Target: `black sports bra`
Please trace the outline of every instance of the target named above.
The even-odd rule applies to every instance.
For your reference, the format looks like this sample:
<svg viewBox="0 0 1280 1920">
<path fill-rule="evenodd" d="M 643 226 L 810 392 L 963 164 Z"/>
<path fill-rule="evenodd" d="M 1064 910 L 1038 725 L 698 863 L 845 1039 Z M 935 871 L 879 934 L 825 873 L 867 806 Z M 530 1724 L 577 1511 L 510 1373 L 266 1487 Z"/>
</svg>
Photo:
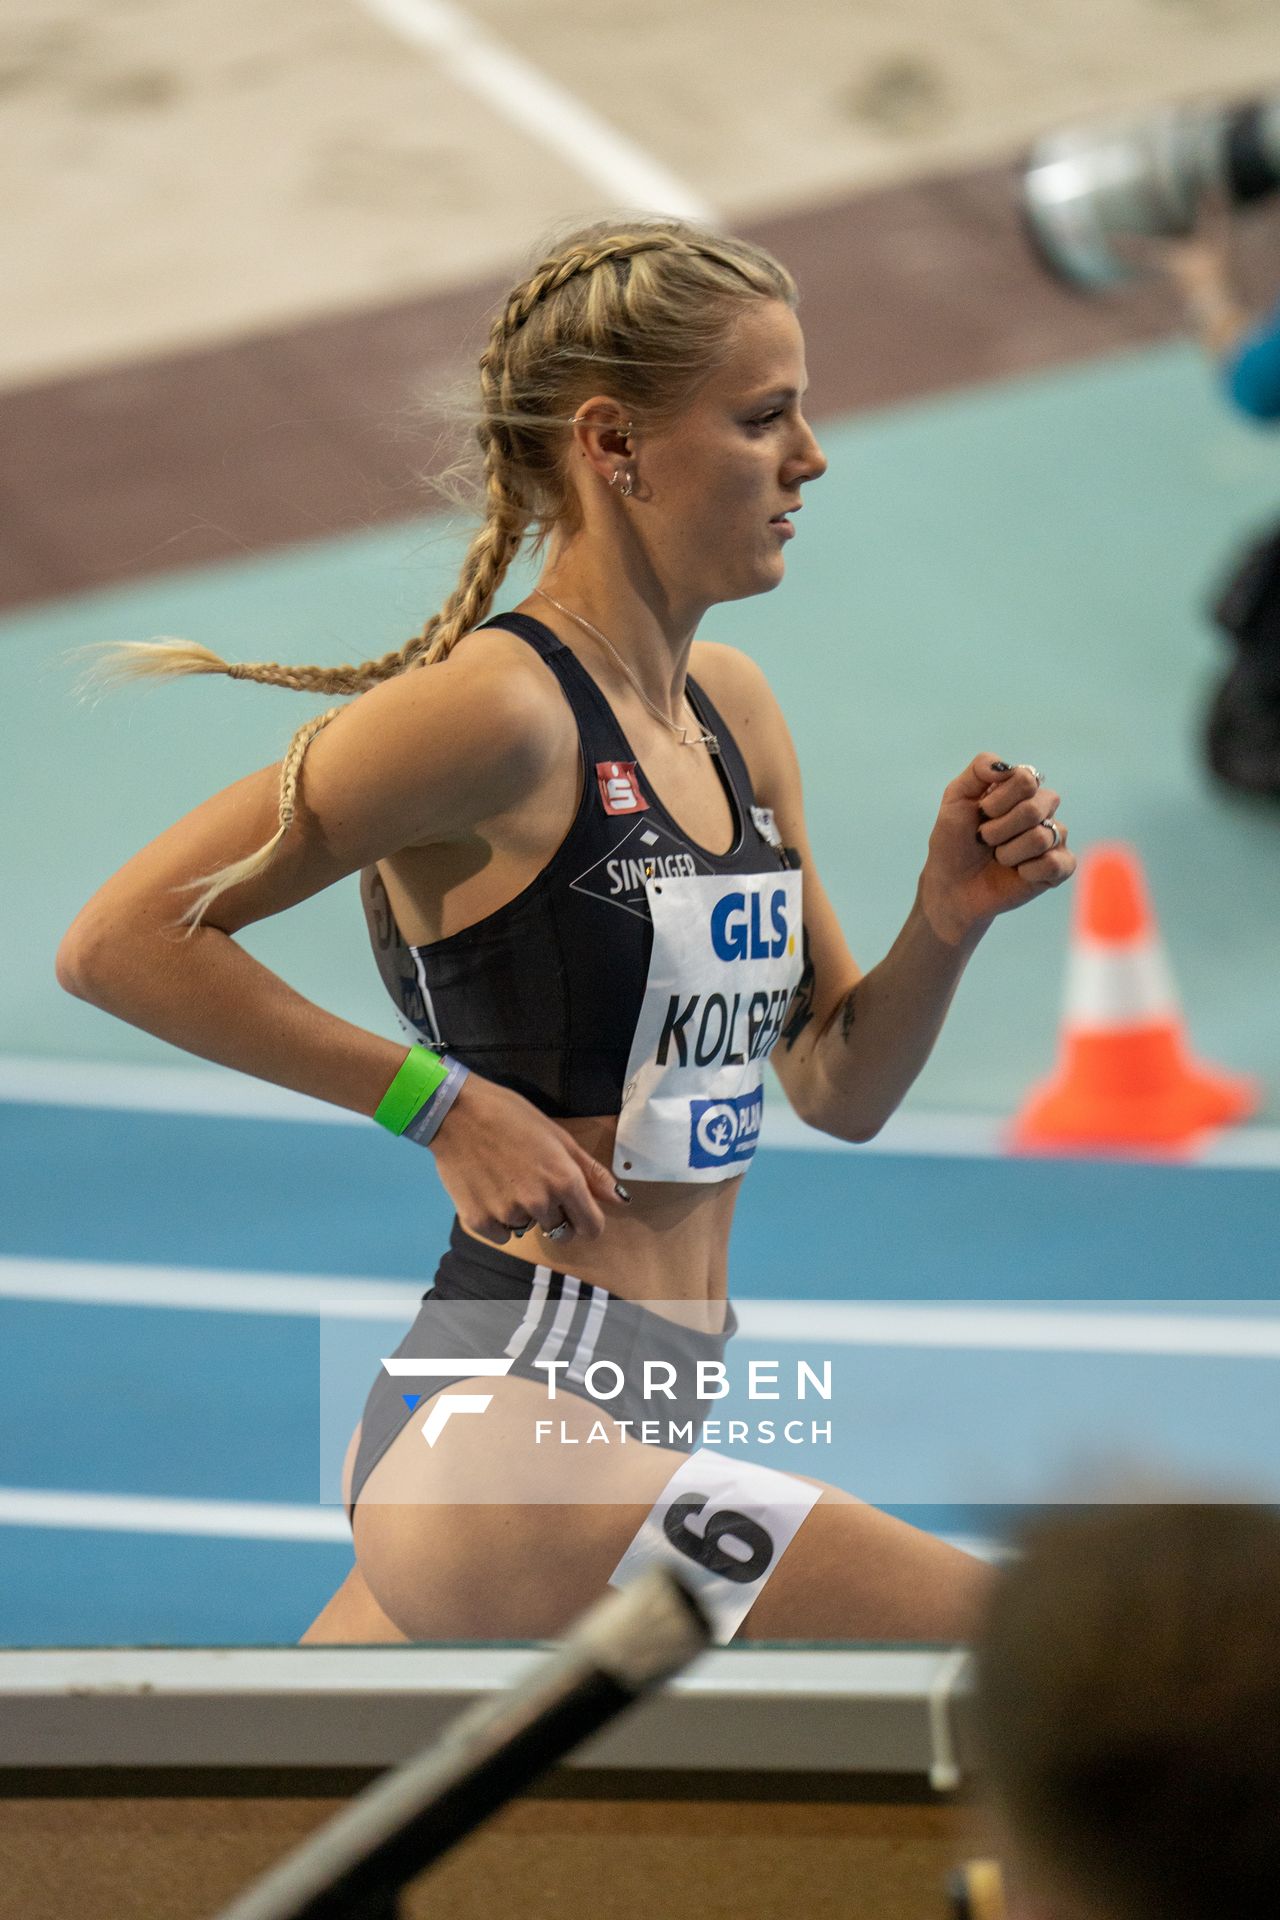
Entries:
<svg viewBox="0 0 1280 1920">
<path fill-rule="evenodd" d="M 777 874 L 791 865 L 767 811 L 756 806 L 749 776 L 737 744 L 708 696 L 689 678 L 688 695 L 700 722 L 718 735 L 721 751 L 716 763 L 734 818 L 733 844 L 720 855 L 694 843 L 663 806 L 599 688 L 575 655 L 546 625 L 528 615 L 506 612 L 487 621 L 525 639 L 555 673 L 578 723 L 583 789 L 571 826 L 551 860 L 516 897 L 473 925 L 426 946 L 404 944 L 376 870 L 366 874 L 362 893 L 379 967 L 407 1031 L 424 1043 L 446 1049 L 477 1072 L 517 1091 L 556 1118 L 619 1113 L 627 1090 L 627 1070 L 648 979 L 654 935 L 647 884 L 667 877 Z M 780 1031 L 787 996 L 776 991 L 766 1013 L 757 1006 L 750 1041 L 762 1057 Z M 666 1038 L 688 1056 L 707 1025 L 695 1006 Z M 770 931 L 768 896 L 764 907 L 725 921 L 732 931 L 741 919 L 744 941 Z M 744 995 L 739 1032 L 746 1032 L 748 996 Z M 715 1067 L 715 1049 L 698 1067 Z"/>
</svg>

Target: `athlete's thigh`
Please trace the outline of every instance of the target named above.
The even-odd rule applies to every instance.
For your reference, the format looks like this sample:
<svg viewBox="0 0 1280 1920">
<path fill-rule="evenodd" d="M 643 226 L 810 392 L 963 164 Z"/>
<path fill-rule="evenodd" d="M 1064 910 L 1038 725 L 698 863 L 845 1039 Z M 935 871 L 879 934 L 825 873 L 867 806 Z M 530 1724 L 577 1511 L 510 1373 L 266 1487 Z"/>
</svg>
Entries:
<svg viewBox="0 0 1280 1920">
<path fill-rule="evenodd" d="M 341 1486 L 344 1511 L 350 1511 L 352 1480 L 363 1431 L 363 1420 L 357 1423 L 351 1436 L 345 1456 L 341 1476 Z"/>
<path fill-rule="evenodd" d="M 836 1488 L 823 1484 L 822 1495 L 806 1516 L 739 1629 L 738 1640 L 811 1639 L 955 1642 L 969 1640 L 977 1626 L 993 1576 L 985 1562 Z"/>
<path fill-rule="evenodd" d="M 602 1409 L 571 1394 L 556 1397 L 552 1435 L 536 1439 L 534 1422 L 548 1414 L 546 1387 L 519 1377 L 451 1383 L 450 1393 L 493 1395 L 480 1417 L 451 1419 L 428 1447 L 418 1419 L 411 1419 L 370 1472 L 355 1507 L 354 1536 L 358 1565 L 379 1606 L 412 1638 L 541 1637 L 558 1633 L 607 1587 L 611 1573 L 685 1455 L 628 1439 Z"/>
<path fill-rule="evenodd" d="M 379 1605 L 411 1637 L 541 1637 L 557 1633 L 599 1594 L 688 1456 L 624 1440 L 601 1410 L 570 1395 L 558 1402 L 564 1422 L 544 1452 L 529 1444 L 529 1419 L 547 1411 L 545 1393 L 528 1382 L 509 1379 L 483 1417 L 483 1450 L 465 1421 L 452 1422 L 430 1450 L 411 1422 L 371 1474 L 356 1512 L 355 1538 L 360 1567 Z M 819 1495 L 776 1560 L 737 1633 L 740 1639 L 796 1638 L 950 1640 L 966 1637 L 983 1602 L 990 1575 L 983 1563 L 825 1483 L 794 1475 L 796 1490 L 816 1488 Z M 751 1498 L 750 1469 L 742 1462 L 744 1493 Z"/>
<path fill-rule="evenodd" d="M 299 1644 L 318 1644 L 322 1643 L 359 1644 L 404 1643 L 408 1637 L 386 1614 L 373 1597 L 358 1566 L 352 1568 L 336 1592 L 302 1635 Z"/>
<path fill-rule="evenodd" d="M 403 1643 L 407 1637 L 377 1604 L 358 1566 L 354 1565 L 337 1590 L 300 1637 L 300 1644 L 338 1643 L 347 1644 Z M 346 1453 L 341 1479 L 344 1511 L 349 1507 L 351 1480 L 361 1436 L 362 1423 L 357 1423 Z"/>
</svg>

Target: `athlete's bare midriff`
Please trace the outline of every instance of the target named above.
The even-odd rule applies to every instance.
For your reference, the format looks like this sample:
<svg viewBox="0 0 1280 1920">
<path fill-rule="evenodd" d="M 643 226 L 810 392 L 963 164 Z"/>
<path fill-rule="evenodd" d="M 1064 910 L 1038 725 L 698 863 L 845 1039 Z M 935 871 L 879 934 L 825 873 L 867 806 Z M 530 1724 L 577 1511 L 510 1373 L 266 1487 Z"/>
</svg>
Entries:
<svg viewBox="0 0 1280 1920">
<path fill-rule="evenodd" d="M 582 794 L 582 775 L 574 715 L 555 687 L 555 696 L 563 713 L 563 751 L 557 751 L 551 772 L 518 808 L 488 820 L 465 841 L 411 847 L 377 864 L 401 937 L 411 946 L 429 945 L 478 923 L 516 897 L 548 865 L 571 826 Z M 567 1270 L 622 1297 L 648 1302 L 722 1300 L 727 1292 L 727 1246 L 740 1177 L 709 1183 L 628 1182 L 632 1203 L 626 1213 L 609 1219 L 600 1239 L 547 1241 L 535 1230 L 501 1244 L 504 1251 L 529 1262 Z M 704 751 L 683 746 L 651 719 L 635 701 L 628 704 L 610 688 L 608 697 L 653 787 L 693 840 L 713 849 L 730 845 L 733 815 L 718 775 Z M 612 1166 L 616 1114 L 556 1121 L 604 1166 Z M 512 666 L 555 679 L 522 642 L 511 635 Z M 696 645 L 691 670 L 720 705 L 715 679 Z M 509 637 L 490 631 L 459 644 L 506 643 Z M 578 656 L 594 675 L 596 666 L 584 649 Z"/>
<path fill-rule="evenodd" d="M 724 1300 L 727 1292 L 727 1257 L 730 1228 L 742 1176 L 706 1184 L 634 1182 L 628 1187 L 633 1203 L 621 1216 L 609 1219 L 599 1240 L 547 1241 L 535 1230 L 503 1244 L 503 1251 L 565 1271 L 621 1296 L 651 1305 L 660 1301 Z M 605 1166 L 611 1166 L 616 1116 L 562 1120 L 557 1122 Z M 719 1321 L 714 1321 L 697 1330 L 719 1331 Z"/>
</svg>

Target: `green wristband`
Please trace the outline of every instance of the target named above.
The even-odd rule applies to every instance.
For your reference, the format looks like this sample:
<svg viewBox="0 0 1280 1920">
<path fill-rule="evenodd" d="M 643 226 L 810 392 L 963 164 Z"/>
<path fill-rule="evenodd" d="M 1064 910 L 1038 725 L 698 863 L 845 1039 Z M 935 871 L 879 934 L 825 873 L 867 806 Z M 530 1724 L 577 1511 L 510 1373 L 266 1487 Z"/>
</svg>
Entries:
<svg viewBox="0 0 1280 1920">
<path fill-rule="evenodd" d="M 373 1116 L 376 1122 L 397 1136 L 402 1134 L 415 1116 L 448 1076 L 448 1068 L 437 1054 L 423 1047 L 416 1046 L 411 1049 L 382 1098 Z"/>
</svg>

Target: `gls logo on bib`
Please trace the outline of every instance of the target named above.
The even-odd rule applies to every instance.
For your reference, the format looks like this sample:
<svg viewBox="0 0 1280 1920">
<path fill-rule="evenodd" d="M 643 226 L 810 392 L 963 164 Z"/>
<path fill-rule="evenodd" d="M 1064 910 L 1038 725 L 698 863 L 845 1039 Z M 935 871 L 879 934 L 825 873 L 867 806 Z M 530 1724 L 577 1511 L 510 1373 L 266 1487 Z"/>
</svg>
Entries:
<svg viewBox="0 0 1280 1920">
<path fill-rule="evenodd" d="M 735 891 L 725 894 L 715 903 L 710 916 L 710 933 L 713 950 L 721 961 L 775 959 L 794 950 L 794 941 L 787 924 L 787 898 L 784 890 L 778 889 L 771 894 L 768 905 L 769 927 L 761 926 L 764 906 L 760 893 Z"/>
<path fill-rule="evenodd" d="M 800 872 L 771 870 L 730 873 L 657 875 L 644 881 L 653 928 L 644 995 L 627 1065 L 628 1096 L 619 1115 L 612 1163 L 619 1178 L 713 1182 L 741 1175 L 756 1146 L 761 1129 L 763 1063 L 781 1033 L 790 999 L 801 977 L 802 882 Z"/>
<path fill-rule="evenodd" d="M 689 1163 L 691 1168 L 715 1167 L 751 1160 L 758 1143 L 763 1113 L 763 1092 L 757 1089 L 744 1095 L 719 1099 L 695 1099 L 690 1102 L 690 1140 Z"/>
</svg>

